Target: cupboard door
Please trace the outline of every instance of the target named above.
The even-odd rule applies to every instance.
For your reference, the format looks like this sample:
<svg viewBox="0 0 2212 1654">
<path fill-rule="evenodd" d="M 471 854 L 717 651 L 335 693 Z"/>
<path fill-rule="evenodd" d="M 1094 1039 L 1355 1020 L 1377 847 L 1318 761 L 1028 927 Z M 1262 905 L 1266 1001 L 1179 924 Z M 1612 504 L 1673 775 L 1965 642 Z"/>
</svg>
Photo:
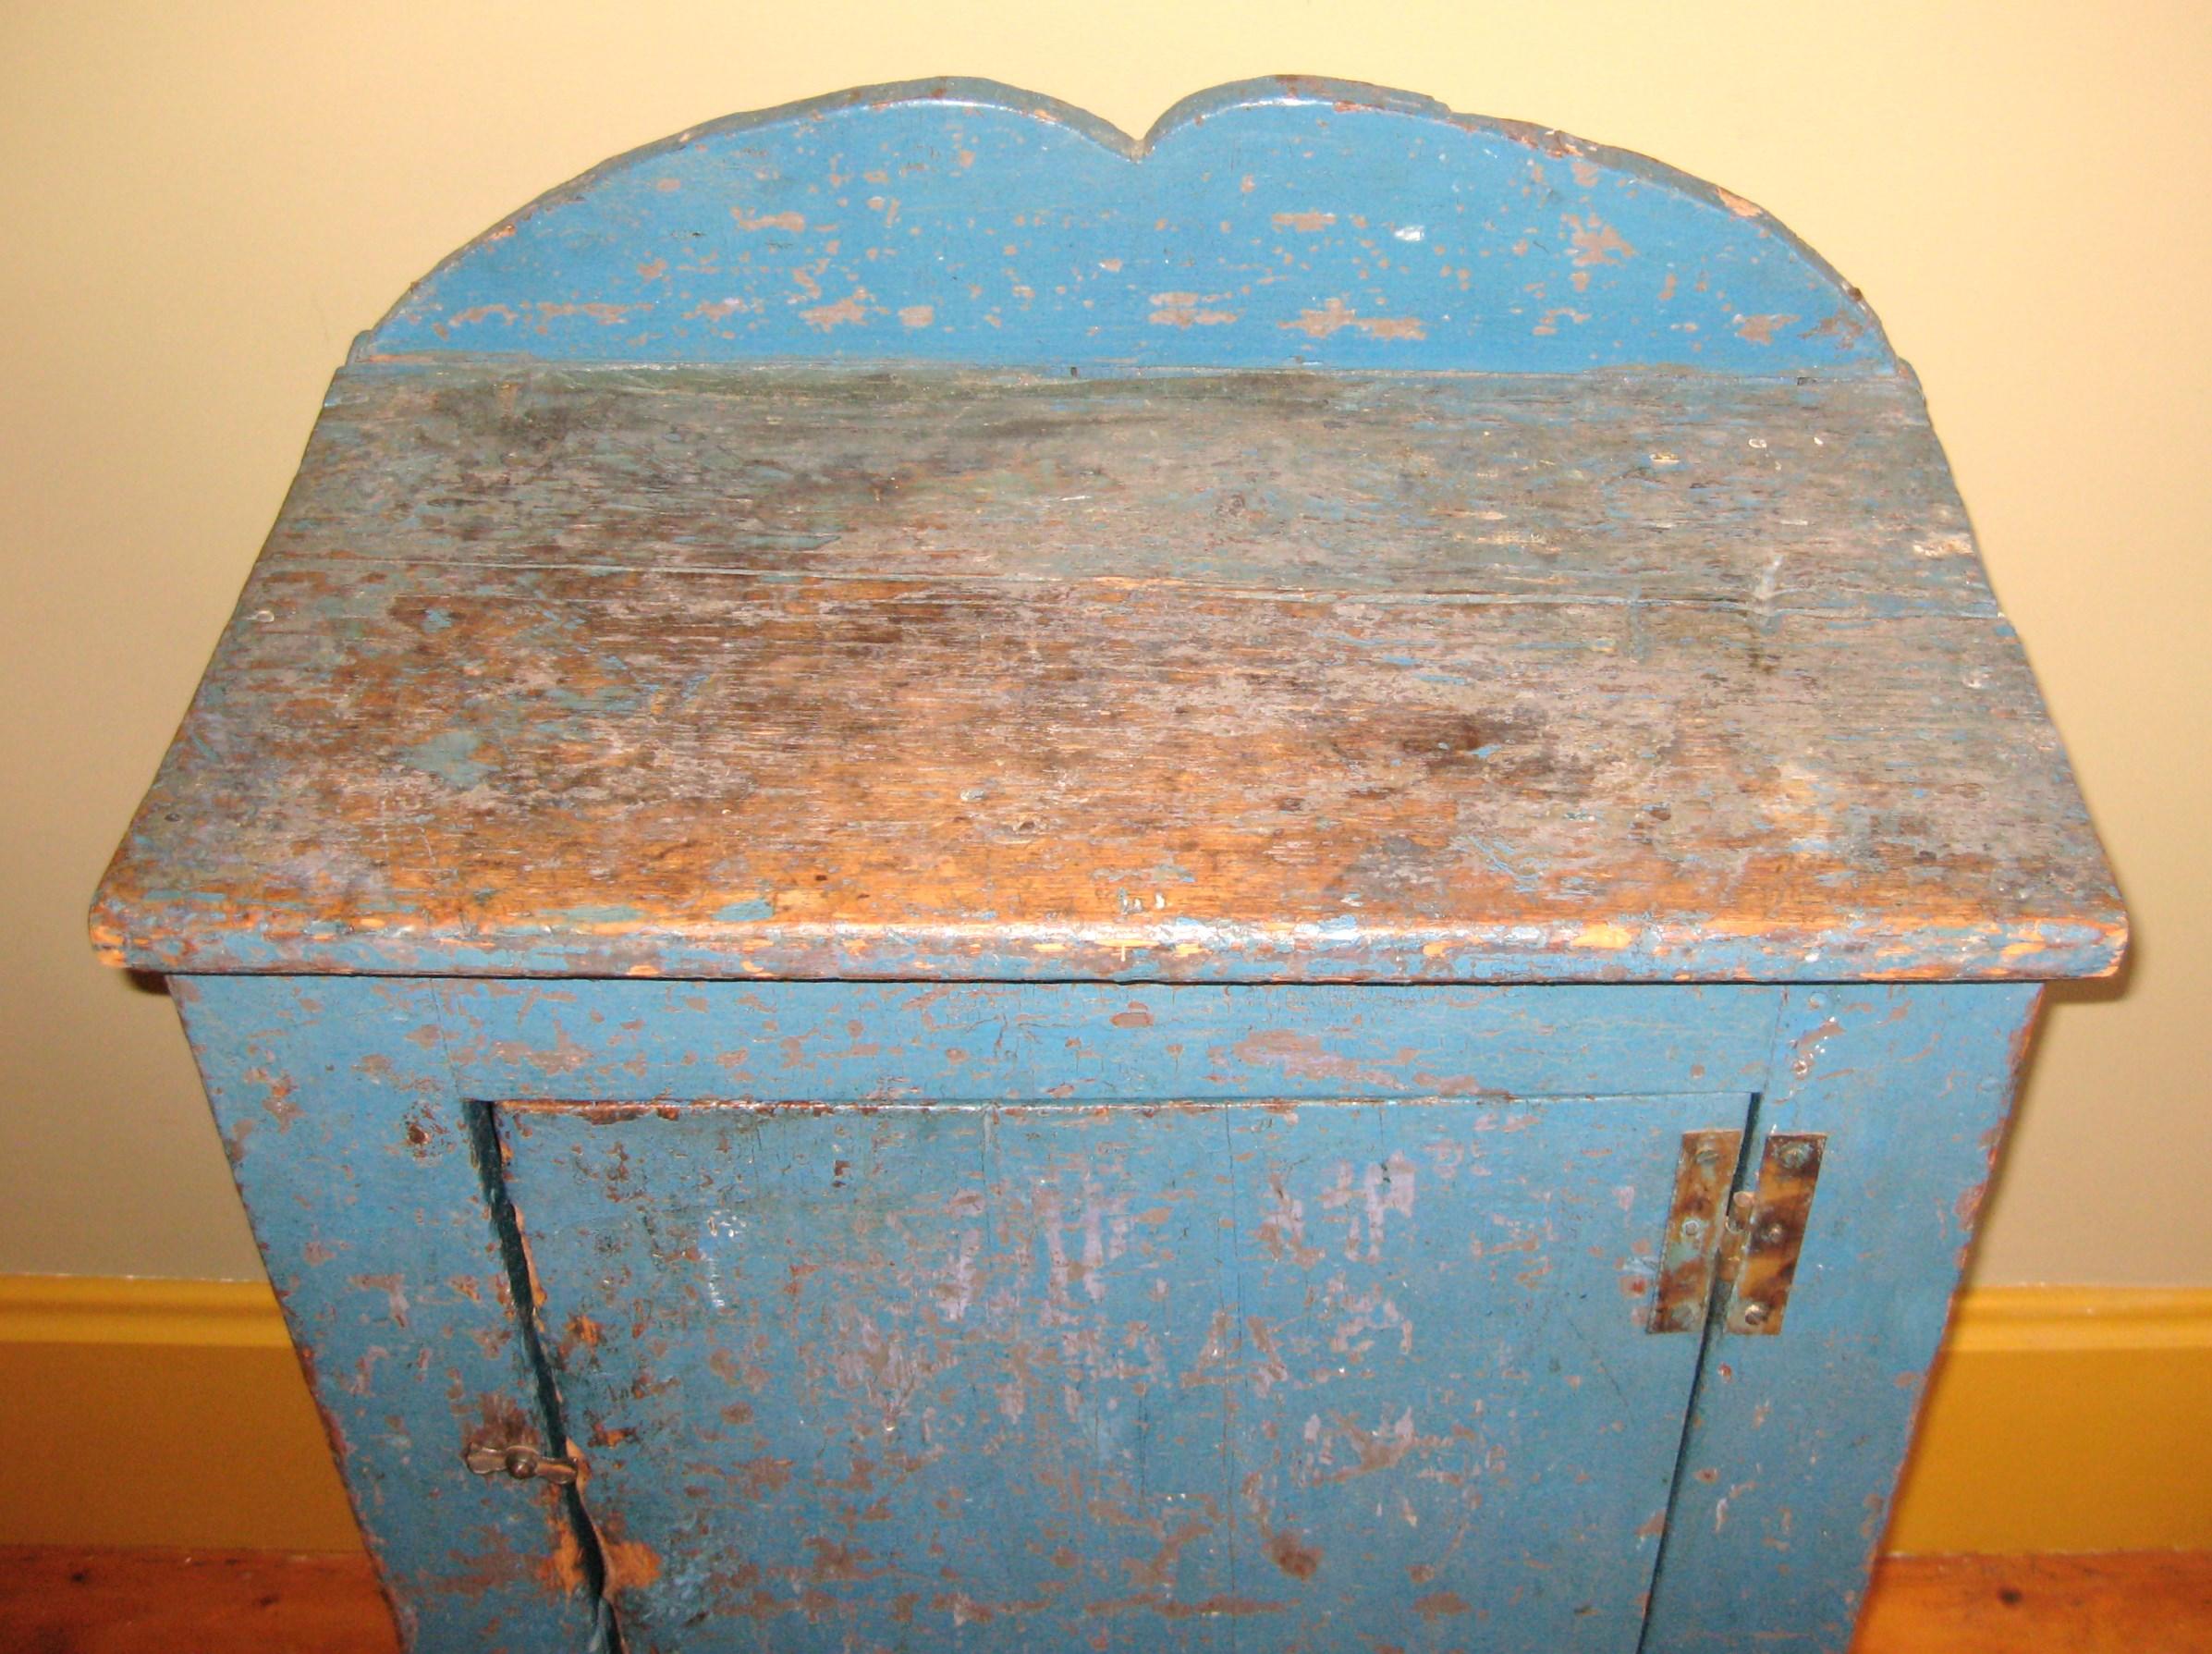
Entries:
<svg viewBox="0 0 2212 1654">
<path fill-rule="evenodd" d="M 504 1105 L 497 1110 L 510 1192 L 540 1296 L 541 1335 L 587 1476 L 582 1489 L 630 1654 L 666 1650 L 1089 1649 L 1633 1649 L 1662 1529 L 1700 1339 L 1644 1331 L 1684 1133 L 1743 1125 L 1748 1097 L 975 1105 Z"/>
</svg>

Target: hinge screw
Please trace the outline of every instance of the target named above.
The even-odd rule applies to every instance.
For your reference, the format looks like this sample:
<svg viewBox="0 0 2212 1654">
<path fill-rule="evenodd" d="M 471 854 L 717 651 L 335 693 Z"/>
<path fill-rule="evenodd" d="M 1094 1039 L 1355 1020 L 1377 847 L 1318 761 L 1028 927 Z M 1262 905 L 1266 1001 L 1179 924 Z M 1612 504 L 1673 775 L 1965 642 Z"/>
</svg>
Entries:
<svg viewBox="0 0 2212 1654">
<path fill-rule="evenodd" d="M 1754 1328 L 1763 1325 L 1768 1317 L 1768 1308 L 1762 1303 L 1754 1302 L 1743 1305 L 1739 1317 L 1744 1326 Z"/>
<path fill-rule="evenodd" d="M 1801 1142 L 1794 1142 L 1784 1145 L 1778 1153 L 1778 1159 L 1783 1166 L 1791 1170 L 1802 1170 L 1810 1162 L 1812 1152 L 1810 1146 Z"/>
<path fill-rule="evenodd" d="M 488 1476 L 502 1473 L 517 1480 L 542 1479 L 559 1485 L 572 1485 L 578 1478 L 577 1464 L 569 1459 L 543 1454 L 533 1448 L 522 1444 L 502 1447 L 481 1445 L 468 1449 L 463 1455 L 466 1467 L 476 1476 Z"/>
</svg>

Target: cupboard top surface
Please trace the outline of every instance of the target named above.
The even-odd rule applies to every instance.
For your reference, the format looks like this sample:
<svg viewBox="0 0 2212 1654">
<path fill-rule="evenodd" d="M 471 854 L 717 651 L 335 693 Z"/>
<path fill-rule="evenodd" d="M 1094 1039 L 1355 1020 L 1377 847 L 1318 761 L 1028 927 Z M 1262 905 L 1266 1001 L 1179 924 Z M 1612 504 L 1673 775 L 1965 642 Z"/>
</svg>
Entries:
<svg viewBox="0 0 2212 1654">
<path fill-rule="evenodd" d="M 101 891 L 93 929 L 111 961 L 157 970 L 1217 980 L 1622 980 L 2074 975 L 2110 968 L 2125 936 L 2117 893 L 2017 640 L 1995 605 L 1916 386 L 1903 374 L 1714 375 L 1670 369 L 1520 374 L 1279 371 L 1073 377 L 981 368 L 617 367 L 452 358 L 357 365 L 338 375 L 296 484 L 184 727 Z"/>
</svg>

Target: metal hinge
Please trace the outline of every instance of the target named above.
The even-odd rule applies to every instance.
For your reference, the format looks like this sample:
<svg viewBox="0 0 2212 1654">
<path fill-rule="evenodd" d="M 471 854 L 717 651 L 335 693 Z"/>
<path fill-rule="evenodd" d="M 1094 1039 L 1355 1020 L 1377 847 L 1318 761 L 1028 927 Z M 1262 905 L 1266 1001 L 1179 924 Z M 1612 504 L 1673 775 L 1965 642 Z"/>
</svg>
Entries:
<svg viewBox="0 0 2212 1654">
<path fill-rule="evenodd" d="M 524 1444 L 503 1447 L 482 1445 L 469 1448 L 463 1455 L 467 1469 L 483 1477 L 503 1473 L 518 1480 L 540 1479 L 565 1486 L 577 1482 L 580 1468 L 572 1459 L 544 1454 Z"/>
<path fill-rule="evenodd" d="M 1825 1150 L 1825 1133 L 1770 1132 L 1764 1140 L 1755 1182 L 1728 1194 L 1742 1142 L 1740 1131 L 1718 1130 L 1685 1133 L 1647 1330 L 1653 1333 L 1690 1332 L 1703 1329 L 1717 1290 L 1725 1295 L 1725 1329 L 1744 1336 L 1771 1336 L 1781 1329 Z"/>
</svg>

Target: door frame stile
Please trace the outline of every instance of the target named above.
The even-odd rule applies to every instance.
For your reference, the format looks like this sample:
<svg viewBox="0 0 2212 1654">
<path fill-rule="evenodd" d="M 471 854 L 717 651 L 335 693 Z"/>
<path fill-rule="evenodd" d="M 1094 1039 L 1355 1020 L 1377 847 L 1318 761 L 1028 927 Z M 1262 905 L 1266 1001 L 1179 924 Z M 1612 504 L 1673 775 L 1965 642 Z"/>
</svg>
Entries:
<svg viewBox="0 0 2212 1654">
<path fill-rule="evenodd" d="M 569 1434 L 556 1373 L 545 1351 L 541 1314 L 544 1301 L 507 1183 L 507 1146 L 499 1124 L 497 1105 L 489 1099 L 468 1097 L 459 1102 L 483 1188 L 483 1197 L 507 1271 L 511 1300 L 515 1306 L 515 1334 L 521 1354 L 535 1380 L 535 1398 L 550 1456 L 577 1457 L 575 1442 Z M 581 1478 L 556 1489 L 575 1534 L 585 1586 L 594 1605 L 604 1654 L 625 1654 L 617 1617 L 607 1589 L 606 1558 L 602 1539 L 584 1502 L 585 1481 Z"/>
</svg>

